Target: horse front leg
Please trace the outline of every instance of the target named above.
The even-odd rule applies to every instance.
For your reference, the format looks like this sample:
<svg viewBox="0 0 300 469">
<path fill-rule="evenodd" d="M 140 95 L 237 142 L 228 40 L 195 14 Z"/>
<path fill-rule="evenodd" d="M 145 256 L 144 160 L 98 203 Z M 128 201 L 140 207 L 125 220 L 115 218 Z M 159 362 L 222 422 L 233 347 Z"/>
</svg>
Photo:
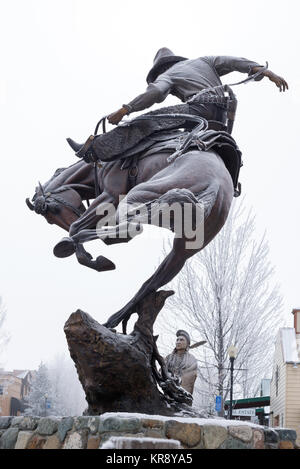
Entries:
<svg viewBox="0 0 300 469">
<path fill-rule="evenodd" d="M 174 238 L 173 247 L 171 251 L 154 273 L 142 286 L 133 298 L 120 310 L 109 318 L 107 322 L 103 325 L 109 328 L 114 328 L 121 322 L 123 322 L 123 332 L 126 333 L 126 325 L 130 317 L 135 311 L 136 305 L 146 296 L 152 291 L 156 291 L 161 287 L 171 281 L 180 271 L 188 258 L 189 258 L 199 251 L 199 249 L 186 249 L 186 239 L 182 238 Z"/>
<path fill-rule="evenodd" d="M 76 244 L 76 250 L 75 252 L 78 262 L 82 265 L 97 271 L 98 272 L 113 270 L 116 268 L 115 264 L 110 260 L 104 256 L 100 255 L 94 261 L 91 254 L 85 250 L 82 244 Z"/>
<path fill-rule="evenodd" d="M 113 197 L 104 192 L 96 198 L 86 212 L 71 225 L 69 231 L 70 237 L 65 237 L 55 246 L 53 251 L 55 256 L 60 258 L 67 257 L 75 253 L 78 261 L 80 264 L 93 269 L 99 272 L 115 269 L 115 264 L 104 256 L 99 256 L 93 261 L 92 255 L 85 250 L 82 243 L 94 239 L 98 238 L 95 227 L 105 215 L 105 207 L 111 206 L 115 207 Z M 97 214 L 99 207 L 103 207 L 101 211 L 102 215 Z"/>
</svg>

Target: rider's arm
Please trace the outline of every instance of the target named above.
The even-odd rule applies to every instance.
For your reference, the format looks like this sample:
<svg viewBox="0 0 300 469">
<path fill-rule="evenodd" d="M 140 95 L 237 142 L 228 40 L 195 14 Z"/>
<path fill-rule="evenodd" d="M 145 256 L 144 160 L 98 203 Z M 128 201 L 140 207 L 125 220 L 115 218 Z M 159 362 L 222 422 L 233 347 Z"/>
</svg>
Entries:
<svg viewBox="0 0 300 469">
<path fill-rule="evenodd" d="M 260 70 L 263 66 L 257 63 L 244 58 L 229 56 L 217 56 L 215 57 L 209 57 L 210 63 L 215 69 L 218 75 L 221 76 L 231 72 L 236 71 L 243 73 L 248 73 L 249 77 Z M 276 84 L 280 91 L 284 91 L 288 89 L 288 85 L 286 81 L 281 77 L 277 75 L 269 69 L 265 69 L 262 74 L 255 78 L 255 81 L 258 81 L 264 78 L 264 76 L 268 77 L 270 80 Z"/>
<path fill-rule="evenodd" d="M 148 86 L 145 92 L 139 95 L 134 99 L 127 105 L 130 111 L 130 112 L 134 112 L 143 110 L 151 106 L 156 103 L 160 103 L 160 102 L 164 101 L 170 92 L 172 87 L 172 83 L 170 81 L 167 77 L 163 77 L 161 76 L 155 81 Z"/>
<path fill-rule="evenodd" d="M 172 88 L 172 83 L 168 78 L 161 75 L 152 83 L 148 86 L 145 92 L 137 96 L 137 97 L 127 104 L 125 104 L 116 112 L 108 116 L 108 121 L 113 124 L 119 123 L 122 118 L 127 114 L 138 111 L 143 110 L 153 105 L 153 104 L 162 102 L 167 96 L 170 92 Z"/>
<path fill-rule="evenodd" d="M 217 56 L 215 57 L 210 57 L 211 63 L 214 68 L 219 76 L 222 76 L 229 73 L 236 71 L 243 73 L 248 73 L 249 76 L 255 73 L 254 68 L 259 67 L 260 68 L 264 66 L 255 62 L 242 57 L 226 56 Z M 258 80 L 257 81 L 262 79 L 264 75 L 261 75 L 254 80 Z"/>
</svg>

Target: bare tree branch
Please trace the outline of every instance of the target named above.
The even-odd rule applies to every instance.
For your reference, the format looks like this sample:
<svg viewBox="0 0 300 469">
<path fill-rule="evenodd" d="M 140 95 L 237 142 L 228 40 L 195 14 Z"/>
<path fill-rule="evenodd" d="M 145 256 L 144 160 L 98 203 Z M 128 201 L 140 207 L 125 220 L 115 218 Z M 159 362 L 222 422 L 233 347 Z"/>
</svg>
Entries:
<svg viewBox="0 0 300 469">
<path fill-rule="evenodd" d="M 186 327 L 194 335 L 207 341 L 206 345 L 195 352 L 202 365 L 198 370 L 202 388 L 198 392 L 210 407 L 216 395 L 221 395 L 224 402 L 229 392 L 230 381 L 229 376 L 229 359 L 227 353 L 228 348 L 232 343 L 238 348 L 238 354 L 235 365 L 236 370 L 234 376 L 236 396 L 245 397 L 254 396 L 259 388 L 261 380 L 268 375 L 270 359 L 273 350 L 274 334 L 283 322 L 282 301 L 278 286 L 273 281 L 274 270 L 268 258 L 269 250 L 265 235 L 258 240 L 255 235 L 255 218 L 251 211 L 246 210 L 244 202 L 235 201 L 225 225 L 216 238 L 203 251 L 192 257 L 174 281 L 169 286 L 177 293 L 168 302 L 158 321 L 158 325 L 164 332 L 175 333 L 180 320 L 180 327 Z"/>
<path fill-rule="evenodd" d="M 0 365 L 1 363 L 1 358 L 2 354 L 6 347 L 10 339 L 10 335 L 8 333 L 5 329 L 6 313 L 6 309 L 4 305 L 1 296 L 0 298 Z"/>
</svg>

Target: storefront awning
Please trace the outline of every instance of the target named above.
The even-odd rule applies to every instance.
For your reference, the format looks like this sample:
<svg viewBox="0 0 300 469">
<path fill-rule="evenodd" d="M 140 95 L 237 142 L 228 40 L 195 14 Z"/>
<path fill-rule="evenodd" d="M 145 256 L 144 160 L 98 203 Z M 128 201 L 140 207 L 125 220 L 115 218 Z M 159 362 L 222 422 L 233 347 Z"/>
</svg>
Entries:
<svg viewBox="0 0 300 469">
<path fill-rule="evenodd" d="M 270 396 L 262 396 L 264 397 L 259 397 L 243 399 L 233 400 L 232 403 L 232 407 L 235 409 L 247 408 L 260 407 L 269 406 L 270 404 Z M 228 409 L 230 401 L 226 400 L 224 405 L 225 409 Z"/>
</svg>

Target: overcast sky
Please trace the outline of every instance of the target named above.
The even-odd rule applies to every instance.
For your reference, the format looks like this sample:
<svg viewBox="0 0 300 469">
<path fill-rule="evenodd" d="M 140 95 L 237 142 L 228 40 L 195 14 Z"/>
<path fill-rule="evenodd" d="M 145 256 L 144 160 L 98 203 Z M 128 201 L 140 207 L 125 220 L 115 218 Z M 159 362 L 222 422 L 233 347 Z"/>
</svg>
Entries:
<svg viewBox="0 0 300 469">
<path fill-rule="evenodd" d="M 270 247 L 270 259 L 276 269 L 276 280 L 280 282 L 288 326 L 292 324 L 291 308 L 300 306 L 299 275 L 300 262 L 299 245 L 299 113 L 300 97 L 299 52 L 299 0 L 265 1 L 216 0 L 212 2 L 165 0 L 161 1 L 43 0 L 2 0 L 0 16 L 1 52 L 0 96 L 1 122 L 1 240 L 0 293 L 7 307 L 7 328 L 12 336 L 6 355 L 0 359 L 6 368 L 36 368 L 40 362 L 68 349 L 62 327 L 71 313 L 80 307 L 101 323 L 122 307 L 153 272 L 160 258 L 164 230 L 152 228 L 126 245 L 108 247 L 96 241 L 88 245 L 92 253 L 105 255 L 116 263 L 117 271 L 97 273 L 80 266 L 74 258 L 56 259 L 51 250 L 65 233 L 57 227 L 48 225 L 43 218 L 29 211 L 25 204 L 25 198 L 33 195 L 38 180 L 45 183 L 58 167 L 68 166 L 76 160 L 65 140 L 69 136 L 79 141 L 86 139 L 101 116 L 114 111 L 143 91 L 146 86 L 145 78 L 151 66 L 155 54 L 160 47 L 169 47 L 177 55 L 193 58 L 205 55 L 226 55 L 243 56 L 263 64 L 268 60 L 270 69 L 285 77 L 291 89 L 283 94 L 268 79 L 235 88 L 239 101 L 234 137 L 243 153 L 244 166 L 241 171 L 240 178 L 247 205 L 257 214 L 257 237 L 265 231 Z M 245 77 L 238 74 L 226 75 L 223 81 L 228 83 Z M 169 97 L 164 104 L 176 103 L 176 98 Z"/>
</svg>

